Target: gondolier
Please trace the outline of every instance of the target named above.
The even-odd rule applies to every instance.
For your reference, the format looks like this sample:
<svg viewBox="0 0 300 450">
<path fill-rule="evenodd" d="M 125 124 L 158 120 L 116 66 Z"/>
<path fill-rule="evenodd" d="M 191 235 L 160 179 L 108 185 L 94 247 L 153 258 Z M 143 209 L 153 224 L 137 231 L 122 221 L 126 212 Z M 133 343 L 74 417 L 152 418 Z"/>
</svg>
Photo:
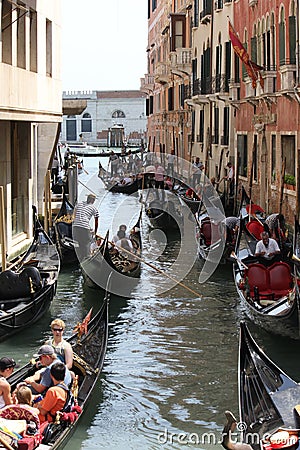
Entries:
<svg viewBox="0 0 300 450">
<path fill-rule="evenodd" d="M 75 241 L 77 241 L 79 245 L 78 251 L 78 258 L 81 260 L 86 257 L 90 255 L 90 239 L 91 235 L 90 230 L 90 221 L 93 216 L 95 220 L 94 227 L 94 234 L 97 235 L 99 213 L 97 209 L 94 204 L 96 198 L 96 194 L 88 194 L 87 200 L 77 204 L 75 211 L 75 216 L 73 230 L 73 234 Z"/>
</svg>

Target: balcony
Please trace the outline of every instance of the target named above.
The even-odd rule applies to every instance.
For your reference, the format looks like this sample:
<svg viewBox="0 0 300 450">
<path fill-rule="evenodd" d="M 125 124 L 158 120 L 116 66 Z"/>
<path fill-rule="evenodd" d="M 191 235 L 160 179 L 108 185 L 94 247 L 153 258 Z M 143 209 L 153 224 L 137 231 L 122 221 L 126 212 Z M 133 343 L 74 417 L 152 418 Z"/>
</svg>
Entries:
<svg viewBox="0 0 300 450">
<path fill-rule="evenodd" d="M 155 82 L 154 79 L 154 75 L 147 74 L 146 73 L 144 78 L 141 78 L 141 85 L 140 90 L 148 92 L 149 91 L 153 91 Z"/>
<path fill-rule="evenodd" d="M 219 74 L 214 77 L 212 77 L 211 86 L 212 92 L 215 93 L 228 93 L 229 91 L 229 80 L 226 76 L 225 74 Z"/>
<path fill-rule="evenodd" d="M 292 90 L 296 84 L 296 65 L 294 64 L 290 64 L 289 61 L 285 61 L 285 63 L 280 65 L 279 70 L 279 71 L 281 75 L 281 90 Z"/>
<path fill-rule="evenodd" d="M 264 82 L 264 93 L 267 94 L 275 93 L 276 91 L 276 80 L 277 74 L 276 67 L 269 70 L 267 70 L 262 74 Z"/>
<path fill-rule="evenodd" d="M 164 84 L 168 83 L 169 79 L 169 75 L 170 73 L 168 64 L 160 62 L 158 62 L 154 70 L 154 80 L 159 83 Z"/>
<path fill-rule="evenodd" d="M 170 62 L 172 71 L 177 72 L 175 71 L 186 73 L 184 74 L 191 75 L 192 71 L 192 50 L 188 48 L 177 48 L 175 52 L 171 52 L 170 55 Z"/>
</svg>

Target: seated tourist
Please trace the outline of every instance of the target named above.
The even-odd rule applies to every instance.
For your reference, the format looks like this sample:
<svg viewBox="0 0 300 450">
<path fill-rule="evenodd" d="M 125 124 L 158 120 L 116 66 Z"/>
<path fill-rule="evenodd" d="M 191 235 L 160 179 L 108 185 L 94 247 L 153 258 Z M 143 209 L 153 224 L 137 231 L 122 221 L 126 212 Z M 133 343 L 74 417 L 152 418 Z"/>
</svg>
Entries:
<svg viewBox="0 0 300 450">
<path fill-rule="evenodd" d="M 52 379 L 50 375 L 50 370 L 52 365 L 60 361 L 59 360 L 55 352 L 53 347 L 49 345 L 44 345 L 40 347 L 38 353 L 33 357 L 38 357 L 40 362 L 44 368 L 39 370 L 32 376 L 26 378 L 25 381 L 31 388 L 34 393 L 41 393 L 45 392 L 48 388 L 52 386 Z M 71 383 L 72 378 L 68 368 L 66 368 L 64 382 L 68 387 Z"/>
<path fill-rule="evenodd" d="M 119 229 L 116 235 L 113 236 L 112 241 L 115 243 L 120 239 L 124 237 L 129 238 L 128 237 L 128 234 L 126 233 L 127 227 L 125 224 L 123 224 L 119 226 Z M 124 231 L 125 235 L 125 237 L 123 234 Z M 118 232 L 122 231 L 121 232 L 121 233 Z"/>
<path fill-rule="evenodd" d="M 15 367 L 17 367 L 16 363 L 13 358 L 6 357 L 2 357 L 0 360 L 0 408 L 2 408 L 6 405 L 9 405 L 13 403 L 13 401 L 11 393 L 11 387 L 9 383 L 6 379 L 13 373 Z"/>
<path fill-rule="evenodd" d="M 60 362 L 56 362 L 51 366 L 50 370 L 50 374 L 52 385 L 47 391 L 45 396 L 42 401 L 37 404 L 37 407 L 39 411 L 39 419 L 41 423 L 46 422 L 44 421 L 52 422 L 55 420 L 56 414 L 58 411 L 62 410 L 66 402 L 68 395 L 69 387 L 64 383 L 66 372 L 66 366 Z"/>
<path fill-rule="evenodd" d="M 27 424 L 34 422 L 37 430 L 39 426 L 40 422 L 38 415 L 39 415 L 39 410 L 32 406 L 34 401 L 31 389 L 27 386 L 25 384 L 21 383 L 13 393 L 13 397 L 15 401 L 15 404 L 7 405 L 0 410 L 0 417 L 4 419 L 13 420 L 26 420 Z"/>
<path fill-rule="evenodd" d="M 65 324 L 63 320 L 59 319 L 54 319 L 51 323 L 51 328 L 53 335 L 53 337 L 44 343 L 53 347 L 58 359 L 65 363 L 68 369 L 71 369 L 73 364 L 73 351 L 71 345 L 63 338 L 63 334 L 65 329 Z"/>
</svg>

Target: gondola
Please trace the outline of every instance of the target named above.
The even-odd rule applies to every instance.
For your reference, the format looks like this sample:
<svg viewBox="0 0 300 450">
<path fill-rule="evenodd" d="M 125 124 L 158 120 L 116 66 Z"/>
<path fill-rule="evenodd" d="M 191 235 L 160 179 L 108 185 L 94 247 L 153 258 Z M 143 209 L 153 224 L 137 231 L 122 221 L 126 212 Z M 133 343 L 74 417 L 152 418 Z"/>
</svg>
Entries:
<svg viewBox="0 0 300 450">
<path fill-rule="evenodd" d="M 293 380 L 271 361 L 254 340 L 244 322 L 240 323 L 238 378 L 239 392 L 239 414 L 240 432 L 242 429 L 242 443 L 253 449 L 268 450 L 291 447 L 298 448 L 299 442 L 299 412 L 299 407 L 300 385 Z M 228 421 L 223 431 L 223 446 L 228 449 L 242 448 L 240 441 L 235 433 L 235 443 L 231 439 L 229 434 L 234 432 L 235 418 L 228 410 L 226 414 Z M 235 444 L 238 440 L 239 444 Z"/>
<path fill-rule="evenodd" d="M 236 253 L 236 257 L 233 267 L 234 278 L 237 290 L 245 311 L 249 318 L 270 332 L 288 336 L 297 339 L 300 337 L 299 332 L 299 290 L 296 278 L 293 273 L 293 265 L 285 261 L 277 261 L 267 267 L 259 262 L 255 255 L 255 248 L 256 242 L 247 235 L 244 231 L 243 221 L 242 220 L 237 240 Z"/>
<path fill-rule="evenodd" d="M 177 204 L 171 199 L 166 199 L 166 201 L 159 199 L 154 199 L 149 202 L 145 201 L 145 212 L 148 218 L 152 228 L 156 228 L 161 229 L 165 231 L 179 231 L 183 225 L 184 219 L 181 211 Z M 168 191 L 165 191 L 165 196 L 168 196 Z"/>
<path fill-rule="evenodd" d="M 203 260 L 213 262 L 219 261 L 219 263 L 224 264 L 228 262 L 232 262 L 230 256 L 234 248 L 234 241 L 229 240 L 229 236 L 226 236 L 226 228 L 222 221 L 219 222 L 213 221 L 206 213 L 197 220 L 196 233 L 196 238 L 198 245 L 198 251 L 199 255 Z"/>
<path fill-rule="evenodd" d="M 100 178 L 104 185 L 107 190 L 113 193 L 121 193 L 129 195 L 136 193 L 140 189 L 142 184 L 141 179 L 137 178 L 135 178 L 132 182 L 127 184 L 123 184 L 120 182 L 111 182 L 111 178 L 108 172 L 99 164 L 98 178 L 99 177 Z"/>
<path fill-rule="evenodd" d="M 74 358 L 72 369 L 77 379 L 73 382 L 72 390 L 75 400 L 76 406 L 69 411 L 60 415 L 54 423 L 43 423 L 40 427 L 37 434 L 32 436 L 26 435 L 18 441 L 18 448 L 31 450 L 35 448 L 39 450 L 63 448 L 62 447 L 73 432 L 85 410 L 95 385 L 101 373 L 106 352 L 108 336 L 108 311 L 109 295 L 107 294 L 100 309 L 94 317 L 89 321 L 90 312 L 82 323 L 76 325 L 76 332 L 67 340 L 71 345 L 73 350 Z M 29 376 L 33 375 L 37 369 L 34 360 L 13 373 L 8 379 L 13 392 L 17 385 Z"/>
<path fill-rule="evenodd" d="M 78 261 L 75 248 L 77 243 L 73 240 L 72 229 L 74 217 L 74 207 L 68 200 L 64 193 L 61 207 L 58 213 L 53 222 L 54 229 L 55 235 L 55 240 L 61 259 L 62 263 L 73 263 Z"/>
<path fill-rule="evenodd" d="M 35 218 L 35 227 L 33 240 L 30 246 L 23 256 L 14 264 L 9 268 L 0 273 L 0 339 L 1 341 L 38 321 L 48 309 L 56 291 L 57 280 L 60 268 L 60 259 L 56 246 L 42 228 L 39 221 Z"/>
<path fill-rule="evenodd" d="M 95 250 L 93 254 L 82 262 L 81 266 L 85 283 L 88 287 L 97 289 L 105 287 L 105 281 L 111 273 L 111 286 L 117 285 L 119 289 L 121 283 L 124 297 L 130 294 L 131 290 L 136 286 L 141 272 L 141 258 L 140 260 L 142 245 L 140 229 L 141 212 L 135 226 L 131 229 L 130 238 L 134 248 L 134 254 L 132 255 L 128 252 L 121 251 L 114 246 L 109 240 L 109 233 L 108 231 L 99 248 Z"/>
</svg>

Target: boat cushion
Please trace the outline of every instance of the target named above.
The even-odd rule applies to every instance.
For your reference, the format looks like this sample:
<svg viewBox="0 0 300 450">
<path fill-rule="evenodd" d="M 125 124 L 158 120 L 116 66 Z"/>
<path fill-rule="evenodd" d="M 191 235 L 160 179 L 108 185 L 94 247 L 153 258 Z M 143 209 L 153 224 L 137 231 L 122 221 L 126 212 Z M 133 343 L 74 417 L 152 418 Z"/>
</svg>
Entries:
<svg viewBox="0 0 300 450">
<path fill-rule="evenodd" d="M 254 298 L 254 287 L 258 288 L 259 299 L 269 299 L 272 295 L 274 299 L 278 299 L 287 295 L 292 287 L 292 280 L 290 266 L 284 262 L 274 262 L 269 268 L 259 263 L 254 263 L 248 266 L 248 270 L 246 271 L 250 292 L 250 296 Z M 264 306 L 267 304 L 260 303 Z"/>
<path fill-rule="evenodd" d="M 252 220 L 246 224 L 246 227 L 250 234 L 255 237 L 255 239 L 259 240 L 260 238 L 261 233 L 264 231 L 264 227 L 258 221 L 254 220 Z"/>
<path fill-rule="evenodd" d="M 270 289 L 275 293 L 275 298 L 279 298 L 285 296 L 291 290 L 292 284 L 291 270 L 289 265 L 284 262 L 276 262 L 268 268 L 270 280 Z"/>
<path fill-rule="evenodd" d="M 34 413 L 27 405 L 11 404 L 13 405 L 8 405 L 0 409 L 0 417 L 3 418 L 13 420 L 20 420 L 24 419 L 27 423 L 28 422 L 32 421 L 36 423 L 37 427 L 39 427 L 40 421 L 37 413 Z"/>
<path fill-rule="evenodd" d="M 18 440 L 18 450 L 33 450 L 42 442 L 43 438 L 43 433 L 47 426 L 48 426 L 48 422 L 46 421 L 40 425 L 38 433 L 34 435 L 30 435 L 24 434 L 22 439 Z"/>
<path fill-rule="evenodd" d="M 268 268 L 259 263 L 254 263 L 248 266 L 247 274 L 249 287 L 250 291 L 250 296 L 254 298 L 254 287 L 258 288 L 259 297 L 269 297 L 272 293 L 269 286 L 269 273 Z"/>
<path fill-rule="evenodd" d="M 220 235 L 219 226 L 215 224 L 208 221 L 206 222 L 202 222 L 201 227 L 201 233 L 205 243 L 208 246 L 216 242 L 220 239 Z"/>
<path fill-rule="evenodd" d="M 17 299 L 19 298 L 30 297 L 33 288 L 35 294 L 37 292 L 42 288 L 42 283 L 40 274 L 39 270 L 35 267 L 26 267 L 19 273 L 17 273 L 12 270 L 6 270 L 0 273 L 0 300 L 11 299 Z"/>
</svg>

